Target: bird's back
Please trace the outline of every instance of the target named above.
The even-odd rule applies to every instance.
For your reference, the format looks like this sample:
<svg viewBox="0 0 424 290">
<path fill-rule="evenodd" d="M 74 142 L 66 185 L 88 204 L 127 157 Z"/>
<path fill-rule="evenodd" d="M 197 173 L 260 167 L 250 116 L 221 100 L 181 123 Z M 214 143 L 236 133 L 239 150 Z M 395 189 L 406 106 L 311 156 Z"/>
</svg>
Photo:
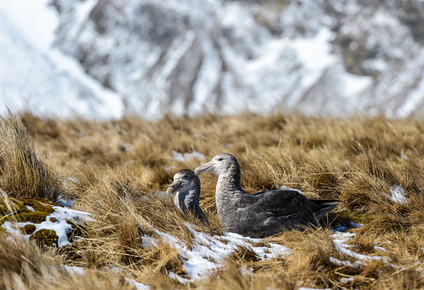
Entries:
<svg viewBox="0 0 424 290">
<path fill-rule="evenodd" d="M 336 205 L 324 203 L 306 198 L 305 196 L 294 190 L 275 190 L 271 191 L 263 191 L 256 194 L 251 194 L 239 192 L 231 194 L 235 200 L 233 203 L 229 202 L 224 204 L 225 208 L 222 221 L 224 228 L 230 231 L 236 232 L 243 235 L 254 237 L 262 237 L 272 235 L 282 231 L 297 228 L 303 225 L 311 223 L 315 224 L 318 221 L 326 214 L 333 209 Z"/>
</svg>

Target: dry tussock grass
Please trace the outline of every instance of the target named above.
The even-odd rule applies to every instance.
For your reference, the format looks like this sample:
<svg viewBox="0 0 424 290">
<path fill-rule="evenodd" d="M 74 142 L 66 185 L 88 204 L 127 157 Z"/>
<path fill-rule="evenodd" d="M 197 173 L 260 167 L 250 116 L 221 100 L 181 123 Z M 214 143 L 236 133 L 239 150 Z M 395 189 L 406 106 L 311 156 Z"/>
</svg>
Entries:
<svg viewBox="0 0 424 290">
<path fill-rule="evenodd" d="M 32 141 L 27 134 L 25 128 L 20 120 L 9 112 L 7 119 L 2 120 L 0 127 L 0 187 L 4 190 L 12 197 L 32 197 L 47 198 L 55 202 L 59 196 L 63 194 L 63 187 L 58 175 L 45 164 L 36 153 Z"/>
<path fill-rule="evenodd" d="M 120 121 L 45 120 L 26 113 L 18 117 L 10 115 L 1 122 L 1 140 L 0 186 L 11 196 L 46 196 L 54 200 L 60 193 L 75 197 L 75 208 L 92 213 L 94 220 L 83 233 L 78 245 L 82 259 L 68 260 L 57 252 L 44 254 L 29 244 L 18 244 L 12 252 L 1 254 L 16 260 L 21 252 L 31 250 L 42 265 L 59 265 L 53 259 L 90 269 L 102 269 L 106 266 L 116 266 L 136 280 L 157 288 L 253 289 L 263 288 L 294 289 L 300 286 L 322 288 L 368 288 L 391 289 L 424 287 L 423 269 L 424 257 L 422 236 L 424 232 L 424 181 L 423 144 L 424 123 L 418 120 L 391 120 L 381 116 L 370 118 L 359 117 L 345 120 L 278 114 L 271 116 L 248 114 L 229 116 L 208 115 L 197 118 L 167 116 L 155 123 L 128 116 Z M 172 200 L 158 198 L 153 191 L 166 189 L 176 171 L 183 168 L 193 169 L 220 152 L 229 152 L 236 155 L 242 167 L 242 186 L 249 192 L 286 186 L 298 189 L 310 198 L 341 199 L 340 206 L 318 227 L 284 233 L 265 239 L 291 248 L 290 255 L 271 261 L 260 261 L 249 249 L 241 249 L 229 257 L 224 266 L 204 280 L 183 285 L 167 276 L 171 271 L 185 277 L 186 273 L 177 251 L 166 242 L 146 247 L 141 238 L 146 235 L 158 238 L 157 230 L 174 236 L 190 245 L 193 235 L 183 224 L 190 222 L 209 234 L 220 234 L 214 199 L 216 176 L 207 174 L 201 176 L 202 185 L 201 206 L 209 218 L 210 226 L 206 227 L 191 217 L 184 217 L 173 205 Z M 355 259 L 338 252 L 330 236 L 334 224 L 350 225 L 350 221 L 363 223 L 362 227 L 352 230 L 357 234 L 350 242 L 353 251 L 361 254 L 387 256 L 391 263 L 379 260 L 366 262 L 360 267 L 340 266 L 331 262 L 330 257 L 354 263 Z M 3 265 L 3 284 L 12 287 L 20 283 L 31 289 L 45 284 L 46 275 L 37 263 L 30 271 L 23 260 L 8 270 Z M 128 286 L 117 276 L 85 274 L 82 283 L 72 275 L 66 277 L 58 271 L 57 281 L 83 288 L 87 285 Z M 399 185 L 405 190 L 411 202 L 405 206 L 387 198 L 393 185 Z M 206 160 L 190 159 L 181 162 L 174 159 L 172 151 L 183 153 L 195 151 L 205 154 Z M 388 252 L 380 250 L 374 246 L 384 247 Z M 254 274 L 246 274 L 250 268 Z"/>
<path fill-rule="evenodd" d="M 134 288 L 130 283 L 126 282 L 123 275 L 112 271 L 102 273 L 86 271 L 82 274 L 67 270 L 62 266 L 63 260 L 52 252 L 43 253 L 35 244 L 21 238 L 16 238 L 11 240 L 4 234 L 0 234 L 0 284 L 2 289 L 77 289 L 132 289 Z"/>
</svg>

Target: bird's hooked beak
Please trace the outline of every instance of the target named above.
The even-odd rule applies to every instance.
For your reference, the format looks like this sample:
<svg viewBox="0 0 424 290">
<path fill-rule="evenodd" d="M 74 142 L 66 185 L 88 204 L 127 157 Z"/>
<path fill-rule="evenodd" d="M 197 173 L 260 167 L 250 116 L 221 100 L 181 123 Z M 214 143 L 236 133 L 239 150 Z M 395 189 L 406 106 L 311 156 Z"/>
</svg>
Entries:
<svg viewBox="0 0 424 290">
<path fill-rule="evenodd" d="M 170 188 L 167 190 L 171 189 L 175 189 L 178 185 L 179 187 L 180 181 L 180 180 L 181 179 L 178 178 L 174 179 L 174 180 L 168 187 Z"/>
<path fill-rule="evenodd" d="M 194 170 L 194 173 L 197 175 L 199 175 L 206 172 L 213 172 L 213 169 L 214 165 L 213 161 L 208 162 L 198 167 Z"/>
</svg>

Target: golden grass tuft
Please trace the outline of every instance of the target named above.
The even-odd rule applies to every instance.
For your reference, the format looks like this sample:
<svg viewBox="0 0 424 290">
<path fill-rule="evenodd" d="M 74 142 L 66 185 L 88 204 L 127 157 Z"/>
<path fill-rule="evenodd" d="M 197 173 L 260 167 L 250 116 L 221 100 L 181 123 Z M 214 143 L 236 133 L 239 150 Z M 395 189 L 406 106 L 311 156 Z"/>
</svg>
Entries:
<svg viewBox="0 0 424 290">
<path fill-rule="evenodd" d="M 12 197 L 23 197 L 46 198 L 54 202 L 63 192 L 63 188 L 59 176 L 46 165 L 39 157 L 35 151 L 33 143 L 29 137 L 24 126 L 20 120 L 9 112 L 7 118 L 1 120 L 0 127 L 0 151 L 0 187 Z"/>
<path fill-rule="evenodd" d="M 82 274 L 68 271 L 60 265 L 63 260 L 60 256 L 54 255 L 50 252 L 44 253 L 34 244 L 22 238 L 15 238 L 11 240 L 4 234 L 0 234 L 0 283 L 3 289 L 104 289 L 133 289 L 132 285 L 124 280 L 122 275 L 110 271 L 102 273 L 86 271 Z"/>
</svg>

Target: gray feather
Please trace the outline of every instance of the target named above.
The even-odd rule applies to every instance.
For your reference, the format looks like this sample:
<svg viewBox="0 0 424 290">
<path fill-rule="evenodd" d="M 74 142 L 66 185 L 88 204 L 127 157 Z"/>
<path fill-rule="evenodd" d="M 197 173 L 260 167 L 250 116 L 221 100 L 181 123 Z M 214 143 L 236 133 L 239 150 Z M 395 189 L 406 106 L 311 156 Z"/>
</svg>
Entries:
<svg viewBox="0 0 424 290">
<path fill-rule="evenodd" d="M 174 178 L 174 182 L 170 186 L 170 190 L 173 197 L 174 203 L 183 213 L 187 214 L 190 212 L 195 216 L 206 224 L 208 224 L 208 220 L 206 216 L 200 207 L 199 203 L 200 191 L 200 181 L 198 177 L 194 173 L 194 172 L 188 169 L 182 169 L 175 173 Z"/>
</svg>

